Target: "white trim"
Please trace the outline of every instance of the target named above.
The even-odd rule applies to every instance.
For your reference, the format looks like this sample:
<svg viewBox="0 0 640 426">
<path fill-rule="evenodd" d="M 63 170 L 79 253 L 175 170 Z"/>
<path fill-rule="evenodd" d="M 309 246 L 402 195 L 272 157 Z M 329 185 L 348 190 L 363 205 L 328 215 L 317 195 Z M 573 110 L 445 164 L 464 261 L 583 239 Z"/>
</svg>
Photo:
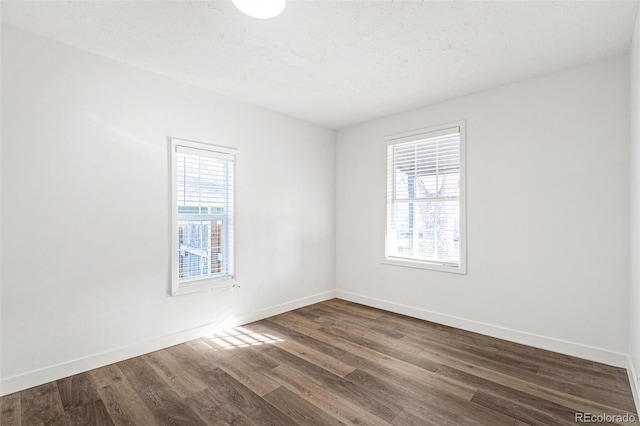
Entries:
<svg viewBox="0 0 640 426">
<path fill-rule="evenodd" d="M 11 377 L 5 378 L 0 381 L 0 396 L 15 392 L 104 366 L 162 349 L 210 334 L 234 325 L 224 321 L 218 321 L 213 323 L 199 326 L 167 335 L 146 340 L 115 349 L 102 352 L 45 367 Z"/>
<path fill-rule="evenodd" d="M 387 257 L 381 262 L 386 265 L 399 266 L 422 269 L 460 274 L 466 274 L 466 271 L 462 269 L 458 264 L 449 264 L 441 262 L 433 262 L 418 260 L 412 261 L 414 260 L 399 258 Z"/>
<path fill-rule="evenodd" d="M 383 222 L 384 243 L 382 249 L 382 263 L 388 265 L 415 268 L 467 275 L 467 227 L 466 202 L 466 119 L 401 133 L 383 136 L 383 176 L 384 200 L 383 209 L 384 213 Z M 424 139 L 446 135 L 458 131 L 460 140 L 460 190 L 459 201 L 460 221 L 459 226 L 460 252 L 459 263 L 455 265 L 445 265 L 441 263 L 400 258 L 387 256 L 387 235 L 388 205 L 388 175 L 390 168 L 388 161 L 388 150 L 389 146 L 405 143 L 415 142 Z M 395 184 L 391 188 L 395 191 Z"/>
<path fill-rule="evenodd" d="M 335 290 L 330 290 L 325 292 L 297 299 L 265 308 L 240 316 L 236 317 L 239 324 L 246 324 L 257 321 L 297 309 L 327 300 L 335 298 Z"/>
<path fill-rule="evenodd" d="M 336 290 L 336 297 L 345 300 L 362 304 L 396 313 L 437 323 L 513 342 L 593 361 L 624 368 L 626 364 L 626 354 L 569 341 L 554 338 L 521 331 L 449 315 L 431 311 L 424 309 L 352 293 Z"/>
<path fill-rule="evenodd" d="M 193 148 L 182 145 L 178 142 L 176 142 L 175 148 L 174 152 L 189 155 L 201 156 L 215 158 L 232 161 L 234 160 L 235 155 L 223 152 L 219 152 L 214 149 L 218 148 L 212 145 L 209 149 Z M 222 147 L 218 151 L 223 151 Z"/>
<path fill-rule="evenodd" d="M 232 327 L 236 327 L 326 300 L 335 298 L 335 290 L 325 292 L 297 299 L 244 314 L 163 336 L 153 338 L 115 349 L 52 365 L 0 380 L 0 396 L 16 392 L 66 377 L 84 372 L 172 346 Z"/>
<path fill-rule="evenodd" d="M 197 292 L 229 287 L 240 286 L 234 277 L 226 276 L 224 277 L 220 277 L 194 280 L 193 284 L 183 281 L 180 286 L 172 291 L 172 296 L 177 296 Z"/>
<path fill-rule="evenodd" d="M 384 136 L 384 139 L 390 141 L 394 140 L 398 140 L 407 137 L 414 137 L 418 135 L 432 134 L 434 136 L 440 136 L 442 131 L 449 131 L 461 126 L 461 123 L 463 126 L 466 120 L 459 120 L 452 122 L 446 123 L 439 125 L 435 125 L 423 128 L 416 129 L 408 131 L 390 134 Z"/>
<path fill-rule="evenodd" d="M 168 136 L 170 162 L 171 206 L 171 251 L 170 255 L 171 267 L 171 274 L 169 294 L 173 296 L 177 296 L 237 285 L 237 278 L 235 261 L 237 254 L 237 245 L 235 241 L 236 230 L 235 209 L 237 186 L 237 163 L 239 151 L 235 148 L 184 139 L 176 138 Z M 178 276 L 178 251 L 177 224 L 178 220 L 177 203 L 177 161 L 176 152 L 212 157 L 232 161 L 233 165 L 233 198 L 234 206 L 232 226 L 232 232 L 234 236 L 234 247 L 230 248 L 234 253 L 232 269 L 233 275 L 221 277 L 207 277 L 200 280 L 195 284 L 181 283 Z M 228 243 L 225 247 L 229 250 Z M 228 238 L 227 232 L 224 238 Z M 227 250 L 225 256 L 229 255 Z"/>
<path fill-rule="evenodd" d="M 215 145 L 208 143 L 197 141 L 173 137 L 169 136 L 168 139 L 172 145 L 172 149 L 175 149 L 176 146 L 187 147 L 224 154 L 234 155 L 238 153 L 238 149 L 232 147 L 220 145 Z"/>
<path fill-rule="evenodd" d="M 387 146 L 400 144 L 421 142 L 436 138 L 440 138 L 460 133 L 461 126 L 459 124 L 453 127 L 441 126 L 433 127 L 426 129 L 420 129 L 409 132 L 406 132 L 385 136 L 387 142 Z"/>
<path fill-rule="evenodd" d="M 626 368 L 634 401 L 636 407 L 636 411 L 640 414 L 640 379 L 638 375 L 632 359 L 630 355 L 627 356 Z"/>
</svg>

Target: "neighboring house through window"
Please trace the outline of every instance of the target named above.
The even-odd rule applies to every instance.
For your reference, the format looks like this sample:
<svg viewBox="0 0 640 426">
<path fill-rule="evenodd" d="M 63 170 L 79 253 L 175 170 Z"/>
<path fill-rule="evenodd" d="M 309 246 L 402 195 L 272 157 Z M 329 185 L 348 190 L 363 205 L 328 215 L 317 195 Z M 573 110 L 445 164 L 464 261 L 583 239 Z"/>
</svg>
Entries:
<svg viewBox="0 0 640 426">
<path fill-rule="evenodd" d="M 465 121 L 386 137 L 387 163 L 387 205 L 385 263 L 460 273 L 466 273 L 465 172 Z"/>
<path fill-rule="evenodd" d="M 170 139 L 172 162 L 173 215 L 172 256 L 172 294 L 177 295 L 235 284 L 234 269 L 234 172 L 236 149 L 173 138 Z"/>
</svg>

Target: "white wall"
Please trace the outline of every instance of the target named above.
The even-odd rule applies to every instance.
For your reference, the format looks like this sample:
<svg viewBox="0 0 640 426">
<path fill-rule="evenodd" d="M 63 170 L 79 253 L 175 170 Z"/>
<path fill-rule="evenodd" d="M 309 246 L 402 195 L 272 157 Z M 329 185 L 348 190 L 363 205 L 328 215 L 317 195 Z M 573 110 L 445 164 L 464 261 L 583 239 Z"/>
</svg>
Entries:
<svg viewBox="0 0 640 426">
<path fill-rule="evenodd" d="M 638 318 L 638 222 L 632 221 L 632 259 L 629 263 L 628 60 L 618 57 L 360 125 L 338 132 L 337 152 L 333 132 L 88 53 L 9 27 L 2 27 L 2 182 L 0 395 L 185 340 L 226 322 L 245 322 L 332 296 L 336 277 L 339 297 L 616 365 L 624 364 L 629 330 L 627 303 L 630 262 L 632 289 L 632 355 L 636 368 L 640 365 Z M 468 207 L 468 272 L 465 276 L 382 265 L 384 209 L 384 135 L 458 120 L 467 119 Z M 168 135 L 234 146 L 240 149 L 238 181 L 238 277 L 243 287 L 170 298 L 169 294 L 169 165 L 166 139 Z M 632 215 L 637 217 L 639 195 L 638 30 L 632 54 Z"/>
<path fill-rule="evenodd" d="M 626 361 L 628 329 L 628 284 L 629 276 L 628 57 L 622 56 L 536 78 L 338 131 L 337 154 L 337 296 L 395 311 L 536 346 L 619 365 Z M 384 135 L 460 120 L 467 120 L 467 177 L 468 275 L 462 275 L 382 265 L 384 232 Z"/>
<path fill-rule="evenodd" d="M 7 393 L 181 341 L 209 330 L 205 325 L 234 321 L 246 322 L 333 296 L 335 285 L 335 132 L 239 102 L 10 27 L 2 28 L 2 255 L 2 393 Z M 240 149 L 237 167 L 237 274 L 242 287 L 169 297 L 170 222 L 168 136 L 218 143 Z"/>
<path fill-rule="evenodd" d="M 629 348 L 630 356 L 628 367 L 631 373 L 630 379 L 637 406 L 640 408 L 638 373 L 640 369 L 640 9 L 636 21 L 630 55 L 630 260 L 630 289 Z"/>
</svg>

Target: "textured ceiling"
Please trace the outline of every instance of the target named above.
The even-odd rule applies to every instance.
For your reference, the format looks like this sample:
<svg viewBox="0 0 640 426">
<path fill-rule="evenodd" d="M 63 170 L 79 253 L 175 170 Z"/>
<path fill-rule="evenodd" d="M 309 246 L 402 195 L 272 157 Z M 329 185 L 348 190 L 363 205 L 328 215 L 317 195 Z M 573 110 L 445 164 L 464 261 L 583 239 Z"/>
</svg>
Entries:
<svg viewBox="0 0 640 426">
<path fill-rule="evenodd" d="M 203 87 L 228 96 L 327 127 L 335 129 L 595 60 L 628 52 L 638 2 L 533 2 L 303 1 L 290 1 L 283 15 L 271 20 L 258 20 L 247 17 L 235 9 L 230 1 L 167 2 L 26 2 L 2 1 L 2 22 L 93 52 Z"/>
</svg>

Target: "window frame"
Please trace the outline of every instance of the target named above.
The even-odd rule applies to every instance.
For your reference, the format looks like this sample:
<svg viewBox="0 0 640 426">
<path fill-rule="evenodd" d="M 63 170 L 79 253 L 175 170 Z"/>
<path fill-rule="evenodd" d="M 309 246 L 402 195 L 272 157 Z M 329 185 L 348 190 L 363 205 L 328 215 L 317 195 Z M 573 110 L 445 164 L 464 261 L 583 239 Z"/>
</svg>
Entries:
<svg viewBox="0 0 640 426">
<path fill-rule="evenodd" d="M 230 147 L 172 137 L 168 137 L 171 163 L 171 259 L 171 295 L 175 296 L 237 285 L 236 258 L 237 254 L 236 231 L 236 216 L 235 211 L 237 184 L 236 172 L 237 168 L 238 150 Z M 232 275 L 189 280 L 190 281 L 180 283 L 178 224 L 179 220 L 178 207 L 177 150 L 179 146 L 191 151 L 196 150 L 210 152 L 208 156 L 232 161 L 233 209 L 231 216 L 233 220 L 230 229 L 233 234 L 232 249 L 233 247 Z"/>
<path fill-rule="evenodd" d="M 461 274 L 467 274 L 467 231 L 466 208 L 466 120 L 459 120 L 454 122 L 398 133 L 383 136 L 383 144 L 384 184 L 383 188 L 384 198 L 384 212 L 383 223 L 384 241 L 382 251 L 382 263 L 386 265 L 406 267 Z M 388 150 L 389 146 L 405 143 L 416 142 L 423 139 L 437 136 L 447 130 L 455 127 L 459 127 L 460 141 L 460 180 L 459 213 L 460 221 L 459 226 L 460 254 L 458 264 L 420 260 L 404 259 L 387 255 L 388 225 L 389 214 L 388 189 L 389 172 L 392 167 L 388 162 Z"/>
</svg>

